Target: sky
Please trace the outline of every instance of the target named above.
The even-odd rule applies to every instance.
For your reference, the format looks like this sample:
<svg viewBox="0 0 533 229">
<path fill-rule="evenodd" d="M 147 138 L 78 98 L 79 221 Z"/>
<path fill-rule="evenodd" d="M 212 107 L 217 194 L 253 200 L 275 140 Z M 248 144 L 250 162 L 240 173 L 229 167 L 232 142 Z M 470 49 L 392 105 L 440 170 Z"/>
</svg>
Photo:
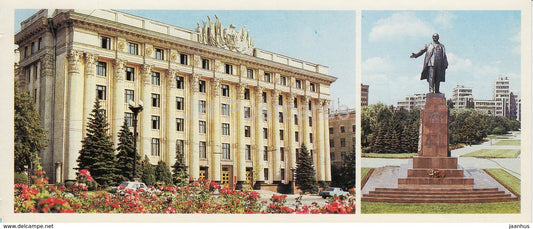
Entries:
<svg viewBox="0 0 533 229">
<path fill-rule="evenodd" d="M 520 94 L 520 11 L 362 11 L 361 27 L 362 83 L 370 85 L 369 92 L 369 104 L 380 102 L 390 105 L 397 105 L 397 101 L 403 100 L 407 96 L 417 93 L 428 93 L 428 82 L 419 78 L 422 70 L 424 55 L 414 59 L 408 57 L 413 52 L 417 52 L 422 49 L 424 45 L 432 41 L 432 34 L 438 33 L 440 37 L 439 41 L 445 46 L 449 65 L 446 74 L 446 82 L 441 83 L 440 89 L 447 97 L 451 99 L 453 88 L 459 85 L 472 88 L 474 99 L 492 99 L 492 92 L 495 80 L 500 76 L 506 76 L 510 78 L 510 89 L 515 94 Z"/>
<path fill-rule="evenodd" d="M 339 100 L 342 107 L 355 107 L 356 101 L 354 91 L 356 85 L 355 80 L 355 11 L 241 11 L 169 10 L 118 10 L 123 12 L 195 31 L 198 22 L 202 26 L 202 20 L 207 21 L 207 15 L 213 20 L 216 14 L 225 28 L 232 24 L 238 29 L 245 25 L 253 41 L 256 48 L 280 54 L 301 60 L 329 67 L 328 74 L 339 78 L 330 86 L 332 104 L 337 108 Z M 39 10 L 15 10 L 15 34 L 20 30 L 20 22 Z"/>
</svg>

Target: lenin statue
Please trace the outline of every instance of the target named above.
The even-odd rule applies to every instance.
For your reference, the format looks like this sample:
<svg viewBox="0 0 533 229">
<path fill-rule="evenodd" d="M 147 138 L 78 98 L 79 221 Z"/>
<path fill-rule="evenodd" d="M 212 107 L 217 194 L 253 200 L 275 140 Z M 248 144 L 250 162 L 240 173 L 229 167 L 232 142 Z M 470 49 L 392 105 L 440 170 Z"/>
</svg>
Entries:
<svg viewBox="0 0 533 229">
<path fill-rule="evenodd" d="M 410 57 L 412 58 L 416 58 L 425 53 L 424 63 L 423 68 L 421 75 L 421 80 L 427 79 L 429 85 L 429 89 L 430 93 L 440 93 L 439 90 L 440 82 L 445 82 L 445 71 L 447 68 L 448 64 L 444 45 L 439 42 L 439 36 L 436 32 L 432 37 L 433 38 L 433 42 L 426 44 L 425 47 L 416 53 L 412 53 Z"/>
</svg>

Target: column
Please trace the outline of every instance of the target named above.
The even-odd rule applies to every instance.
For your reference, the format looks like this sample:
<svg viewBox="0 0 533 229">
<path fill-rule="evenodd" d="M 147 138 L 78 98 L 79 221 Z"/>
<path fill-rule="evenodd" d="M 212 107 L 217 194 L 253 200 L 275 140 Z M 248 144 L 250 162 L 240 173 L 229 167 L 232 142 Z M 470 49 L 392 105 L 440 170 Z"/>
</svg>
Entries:
<svg viewBox="0 0 533 229">
<path fill-rule="evenodd" d="M 76 171 L 77 163 L 76 161 L 82 146 L 81 139 L 82 141 L 82 130 L 83 108 L 83 79 L 80 73 L 80 59 L 81 53 L 75 50 L 70 50 L 67 56 L 68 62 L 68 79 L 69 83 L 68 90 L 68 127 L 67 132 L 68 146 L 66 150 L 68 154 L 67 179 L 76 179 Z"/>
<path fill-rule="evenodd" d="M 153 66 L 145 64 L 146 65 L 142 65 L 141 71 L 142 85 L 142 92 L 143 110 L 140 114 L 140 119 L 141 123 L 140 127 L 140 139 L 141 145 L 139 154 L 144 161 L 144 155 L 151 155 L 151 112 L 152 108 L 151 91 L 151 75 Z"/>
<path fill-rule="evenodd" d="M 166 160 L 169 166 L 173 166 L 176 160 L 176 139 L 177 141 L 176 132 L 177 130 L 176 123 L 176 77 L 177 71 L 169 68 L 168 72 L 167 83 L 166 81 L 167 98 L 166 100 L 167 104 L 166 121 L 168 128 L 166 128 L 167 134 L 167 139 L 166 143 L 167 145 L 167 149 Z"/>
<path fill-rule="evenodd" d="M 303 129 L 302 142 L 304 143 L 308 150 L 309 151 L 310 144 L 309 139 L 310 128 L 309 127 L 309 111 L 308 106 L 310 99 L 308 96 L 304 96 L 304 99 L 303 104 L 300 105 L 302 114 L 301 116 L 303 125 Z"/>
<path fill-rule="evenodd" d="M 295 138 L 294 134 L 295 130 L 294 125 L 294 111 L 293 113 L 294 101 L 295 95 L 291 93 L 288 97 L 287 108 L 287 117 L 289 117 L 288 122 L 289 120 L 288 127 L 288 140 L 286 146 L 288 145 L 287 150 L 290 160 L 289 158 L 290 164 L 290 168 L 288 169 L 296 169 L 296 150 L 299 146 L 295 144 Z M 292 175 L 291 173 L 291 179 L 290 179 L 292 182 Z"/>
<path fill-rule="evenodd" d="M 84 98 L 83 121 L 84 119 L 83 126 L 83 132 L 85 136 L 86 126 L 96 98 L 95 78 L 96 62 L 99 56 L 89 53 L 85 53 L 85 77 L 84 94 Z"/>
<path fill-rule="evenodd" d="M 273 178 L 274 183 L 281 183 L 281 156 L 279 150 L 280 146 L 279 123 L 279 97 L 280 93 L 279 90 L 274 90 L 272 97 L 273 97 L 272 101 L 272 118 L 270 119 L 272 123 L 272 134 L 269 136 L 273 136 L 273 148 L 271 152 L 273 155 L 272 160 L 273 158 L 273 164 L 272 168 Z"/>
<path fill-rule="evenodd" d="M 264 183 L 265 179 L 263 169 L 264 146 L 263 145 L 263 129 L 262 110 L 263 104 L 262 100 L 263 88 L 259 86 L 255 88 L 256 94 L 256 102 L 254 114 L 255 122 L 255 154 L 253 159 L 254 161 L 254 172 L 257 172 L 256 184 L 260 184 Z"/>
<path fill-rule="evenodd" d="M 237 147 L 238 147 L 237 152 L 237 163 L 238 161 L 237 170 L 237 188 L 242 188 L 242 184 L 246 182 L 246 169 L 245 152 L 245 148 L 244 117 L 244 108 L 243 104 L 246 85 L 242 83 L 238 85 L 238 100 L 236 105 L 238 106 L 237 113 L 238 123 L 237 121 L 238 126 Z"/>
<path fill-rule="evenodd" d="M 325 180 L 327 181 L 331 181 L 331 163 L 330 159 L 329 134 L 329 113 L 328 109 L 329 109 L 330 100 L 325 100 L 324 103 L 324 126 L 322 134 L 324 135 L 324 142 L 325 142 L 324 146 L 325 152 L 324 150 L 325 164 Z"/>
<path fill-rule="evenodd" d="M 191 81 L 191 88 L 190 111 L 189 136 L 190 136 L 189 155 L 189 175 L 193 177 L 196 181 L 199 177 L 199 103 L 198 99 L 199 87 L 199 75 L 193 74 Z"/>
<path fill-rule="evenodd" d="M 43 166 L 45 170 L 51 178 L 52 181 L 57 181 L 61 182 L 62 177 L 58 176 L 62 173 L 55 173 L 58 171 L 54 169 L 53 144 L 54 146 L 53 137 L 53 114 L 53 92 L 52 88 L 54 87 L 53 78 L 53 59 L 51 54 L 45 54 L 41 59 L 41 81 L 42 79 L 41 88 L 42 94 L 40 103 L 43 107 L 43 113 L 41 113 L 41 117 L 43 128 L 48 131 L 46 138 L 47 138 L 48 142 L 48 147 L 46 147 L 42 153 Z"/>
<path fill-rule="evenodd" d="M 125 67 L 126 61 L 118 59 L 115 59 L 114 66 L 114 79 L 115 83 L 113 113 L 113 117 L 112 121 L 113 125 L 113 130 L 112 130 L 115 148 L 118 144 L 118 134 L 124 122 L 124 110 L 125 96 L 124 83 Z"/>
<path fill-rule="evenodd" d="M 212 88 L 213 92 L 212 103 L 212 109 L 208 109 L 212 111 L 211 120 L 212 128 L 211 128 L 213 136 L 211 143 L 212 143 L 212 150 L 210 162 L 211 162 L 210 170 L 210 176 L 209 176 L 212 181 L 219 182 L 221 181 L 221 127 L 220 112 L 221 108 L 220 101 L 221 82 L 220 78 L 212 78 Z"/>
<path fill-rule="evenodd" d="M 318 181 L 325 181 L 325 167 L 326 169 L 325 160 L 325 149 L 324 136 L 324 132 L 326 132 L 324 129 L 324 111 L 323 102 L 324 101 L 320 100 L 318 106 L 316 109 L 316 131 L 314 131 L 315 135 L 318 139 L 316 140 L 317 144 L 316 148 L 318 152 L 317 161 L 318 159 L 318 167 L 317 169 Z"/>
</svg>

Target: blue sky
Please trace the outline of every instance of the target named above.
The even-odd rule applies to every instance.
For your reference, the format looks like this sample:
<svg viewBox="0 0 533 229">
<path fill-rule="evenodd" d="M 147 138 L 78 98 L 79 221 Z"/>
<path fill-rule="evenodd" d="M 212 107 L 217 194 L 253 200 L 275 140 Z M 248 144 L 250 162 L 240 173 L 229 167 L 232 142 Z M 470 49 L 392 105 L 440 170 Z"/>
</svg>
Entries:
<svg viewBox="0 0 533 229">
<path fill-rule="evenodd" d="M 515 93 L 520 93 L 520 11 L 362 11 L 362 32 L 361 36 L 362 48 L 362 83 L 370 85 L 369 103 L 373 104 L 379 102 L 396 105 L 396 102 L 409 95 L 428 92 L 428 83 L 419 79 L 423 62 L 423 56 L 416 59 L 409 58 L 410 54 L 423 48 L 425 44 L 431 42 L 432 33 L 439 33 L 441 43 L 445 44 L 449 65 L 446 75 L 446 82 L 441 83 L 441 92 L 445 93 L 447 98 L 451 98 L 453 88 L 457 85 L 462 85 L 473 88 L 473 95 L 475 99 L 491 99 L 494 82 L 499 75 L 510 77 L 511 90 Z"/>
<path fill-rule="evenodd" d="M 193 10 L 180 11 L 174 10 L 119 10 L 124 12 L 161 22 L 192 30 L 196 29 L 197 22 L 201 24 L 202 20 L 207 21 L 207 15 L 214 21 L 214 14 L 218 16 L 223 26 L 235 25 L 239 29 L 245 25 L 257 48 L 288 56 L 313 63 L 329 66 L 329 74 L 338 78 L 330 89 L 332 102 L 337 108 L 337 98 L 340 98 L 340 104 L 351 107 L 355 106 L 355 57 L 355 11 L 215 11 Z M 20 23 L 38 10 L 15 10 L 15 33 L 20 30 Z"/>
</svg>

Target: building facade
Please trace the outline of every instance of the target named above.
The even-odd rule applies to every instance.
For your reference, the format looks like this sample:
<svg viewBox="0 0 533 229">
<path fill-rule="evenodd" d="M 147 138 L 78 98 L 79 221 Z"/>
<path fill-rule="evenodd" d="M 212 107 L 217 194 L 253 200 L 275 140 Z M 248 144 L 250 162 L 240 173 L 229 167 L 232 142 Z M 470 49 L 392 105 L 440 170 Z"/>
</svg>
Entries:
<svg viewBox="0 0 533 229">
<path fill-rule="evenodd" d="M 57 182 L 75 179 L 77 159 L 88 118 L 96 99 L 100 101 L 110 125 L 110 133 L 117 145 L 117 134 L 124 121 L 131 127 L 133 119 L 128 103 L 142 104 L 144 110 L 139 114 L 137 148 L 142 157 L 147 156 L 153 165 L 162 160 L 171 165 L 175 163 L 176 152 L 183 152 L 191 176 L 195 179 L 203 177 L 211 181 L 240 186 L 246 183 L 271 184 L 287 183 L 292 180 L 291 172 L 296 166 L 296 153 L 303 143 L 312 153 L 318 181 L 331 181 L 328 126 L 329 87 L 337 79 L 329 75 L 327 67 L 254 48 L 252 40 L 243 29 L 238 30 L 233 26 L 224 29 L 219 20 L 205 22 L 193 31 L 112 10 L 42 10 L 21 23 L 21 31 L 15 35 L 15 43 L 19 46 L 20 58 L 16 76 L 35 99 L 44 128 L 48 131 L 49 147 L 41 154 L 44 170 Z"/>
<path fill-rule="evenodd" d="M 368 106 L 368 101 L 369 89 L 369 85 L 367 85 L 361 84 L 361 106 Z"/>
<path fill-rule="evenodd" d="M 412 96 L 406 96 L 404 100 L 400 101 L 397 102 L 397 109 L 403 109 L 401 108 L 408 110 L 419 109 L 423 109 L 425 106 L 426 94 L 425 94 L 421 93 L 423 94 L 415 94 Z"/>
<path fill-rule="evenodd" d="M 354 152 L 356 143 L 356 113 L 354 109 L 348 110 L 336 111 L 330 114 L 329 119 L 329 138 L 330 156 L 332 167 L 340 168 L 343 164 L 345 155 L 347 155 L 347 152 Z"/>
<path fill-rule="evenodd" d="M 461 85 L 457 85 L 453 90 L 452 99 L 453 104 L 455 108 L 467 108 L 467 104 L 470 102 L 473 102 L 472 88 L 468 88 Z"/>
</svg>

